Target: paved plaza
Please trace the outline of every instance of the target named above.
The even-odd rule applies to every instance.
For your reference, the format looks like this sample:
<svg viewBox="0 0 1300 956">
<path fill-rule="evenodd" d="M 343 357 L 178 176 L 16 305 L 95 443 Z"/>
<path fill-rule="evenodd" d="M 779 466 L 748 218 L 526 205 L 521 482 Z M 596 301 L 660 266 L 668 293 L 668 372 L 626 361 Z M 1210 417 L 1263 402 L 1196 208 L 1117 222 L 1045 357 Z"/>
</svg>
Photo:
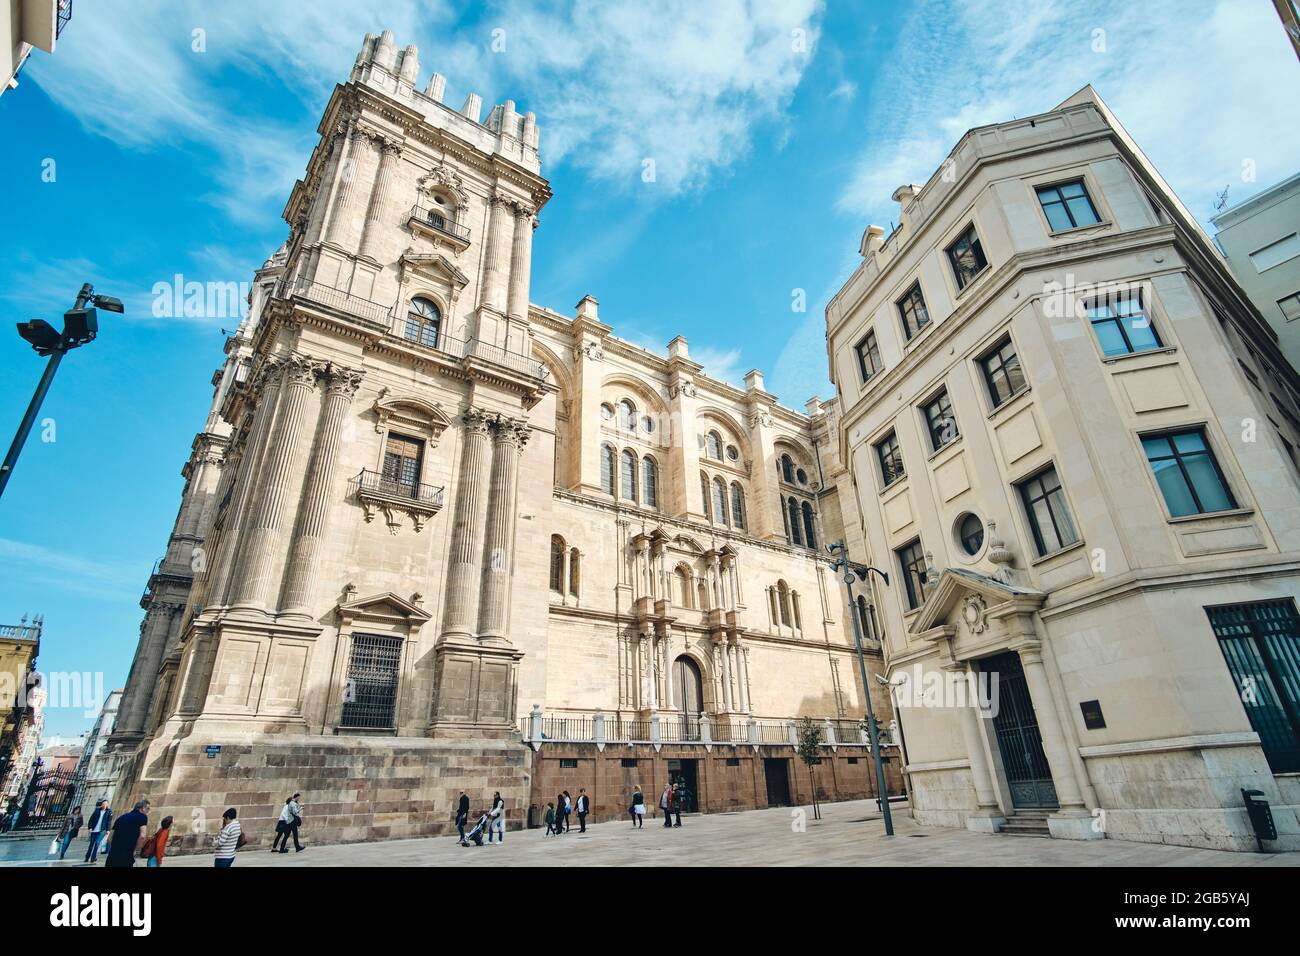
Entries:
<svg viewBox="0 0 1300 956">
<path fill-rule="evenodd" d="M 1264 854 L 1230 852 L 1109 840 L 1084 843 L 1026 836 L 976 834 L 970 831 L 915 826 L 904 807 L 895 807 L 896 836 L 887 840 L 874 801 L 856 801 L 824 805 L 822 821 L 814 821 L 806 809 L 806 830 L 799 831 L 794 809 L 782 808 L 684 817 L 684 827 L 665 831 L 659 820 L 649 819 L 640 831 L 623 821 L 590 825 L 586 834 L 578 835 L 576 821 L 571 832 L 560 837 L 543 837 L 541 830 L 508 832 L 504 845 L 460 848 L 453 837 L 311 847 L 301 853 L 277 854 L 265 849 L 240 851 L 236 866 L 313 867 L 380 866 L 794 866 L 825 865 L 926 866 L 1300 866 L 1300 853 Z M 164 866 L 213 866 L 210 855 L 166 858 Z M 34 858 L 25 865 L 79 866 L 85 840 L 78 840 L 68 857 L 79 847 L 76 863 L 50 864 Z M 310 841 L 310 822 L 302 835 Z"/>
</svg>

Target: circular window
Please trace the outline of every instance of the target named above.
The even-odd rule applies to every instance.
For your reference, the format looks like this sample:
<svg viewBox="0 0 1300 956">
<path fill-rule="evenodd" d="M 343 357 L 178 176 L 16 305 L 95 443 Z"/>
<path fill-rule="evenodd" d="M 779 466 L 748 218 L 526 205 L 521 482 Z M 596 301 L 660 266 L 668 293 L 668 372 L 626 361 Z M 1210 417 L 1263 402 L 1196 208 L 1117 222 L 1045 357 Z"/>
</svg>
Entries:
<svg viewBox="0 0 1300 956">
<path fill-rule="evenodd" d="M 973 557 L 979 554 L 983 547 L 985 538 L 985 530 L 982 522 L 975 514 L 967 513 L 958 519 L 956 528 L 958 539 L 963 551 L 968 555 Z"/>
<path fill-rule="evenodd" d="M 802 469 L 798 469 L 796 473 L 796 479 L 800 485 L 806 485 L 807 481 L 807 473 Z"/>
<path fill-rule="evenodd" d="M 439 196 L 434 197 L 435 202 L 439 205 L 445 205 L 445 201 L 443 197 Z"/>
<path fill-rule="evenodd" d="M 733 445 L 727 445 L 726 452 L 727 458 L 732 461 L 738 460 L 739 454 L 737 447 Z"/>
<path fill-rule="evenodd" d="M 655 429 L 655 423 L 652 417 L 648 415 L 644 415 L 641 419 L 641 424 L 644 431 L 651 434 Z"/>
<path fill-rule="evenodd" d="M 615 414 L 614 409 L 610 404 L 601 404 L 601 415 L 604 420 L 612 420 Z"/>
</svg>

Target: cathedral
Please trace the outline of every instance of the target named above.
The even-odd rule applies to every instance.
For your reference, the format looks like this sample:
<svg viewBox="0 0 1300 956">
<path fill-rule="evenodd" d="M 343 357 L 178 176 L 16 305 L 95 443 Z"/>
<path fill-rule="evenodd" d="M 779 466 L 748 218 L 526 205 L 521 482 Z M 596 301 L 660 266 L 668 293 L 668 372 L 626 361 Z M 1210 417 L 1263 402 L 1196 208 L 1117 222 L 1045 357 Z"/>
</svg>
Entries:
<svg viewBox="0 0 1300 956">
<path fill-rule="evenodd" d="M 756 369 L 738 387 L 710 377 L 679 336 L 659 355 L 618 338 L 589 295 L 566 314 L 530 303 L 531 250 L 539 213 L 552 195 L 540 168 L 538 120 L 509 100 L 486 111 L 475 93 L 457 110 L 444 103 L 445 78 L 435 72 L 421 91 L 417 53 L 386 34 L 367 37 L 347 82 L 335 88 L 319 126 L 320 139 L 284 209 L 290 237 L 256 274 L 246 315 L 213 379 L 212 409 L 193 444 L 174 530 L 142 600 L 146 616 L 111 743 L 123 766 L 122 799 L 149 796 L 158 812 L 193 818 L 234 805 L 254 840 L 269 839 L 282 799 L 300 790 L 321 843 L 448 833 L 461 790 L 478 806 L 499 790 L 514 828 L 561 790 L 590 792 L 595 820 L 622 816 L 635 787 L 653 795 L 669 780 L 685 785 L 691 807 L 704 812 L 768 806 L 877 794 L 864 714 L 871 695 L 890 793 L 901 793 L 905 740 L 894 722 L 890 689 L 858 666 L 856 634 L 872 674 L 882 671 L 876 607 L 832 568 L 831 544 L 865 562 L 864 528 L 850 474 L 839 454 L 837 409 L 813 399 L 800 412 L 779 404 Z M 814 727 L 822 756 L 811 776 L 795 749 Z"/>
</svg>

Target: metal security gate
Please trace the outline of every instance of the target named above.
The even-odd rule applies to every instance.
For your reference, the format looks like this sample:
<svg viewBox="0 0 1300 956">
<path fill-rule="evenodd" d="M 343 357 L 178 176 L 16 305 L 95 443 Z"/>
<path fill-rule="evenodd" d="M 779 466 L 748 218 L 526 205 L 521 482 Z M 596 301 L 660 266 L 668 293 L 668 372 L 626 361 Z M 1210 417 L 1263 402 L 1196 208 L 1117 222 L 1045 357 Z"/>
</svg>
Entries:
<svg viewBox="0 0 1300 956">
<path fill-rule="evenodd" d="M 680 696 L 679 700 L 683 722 L 683 739 L 694 740 L 699 739 L 699 721 L 704 709 L 702 676 L 696 663 L 689 657 L 682 655 L 675 660 L 673 667 L 673 680 Z"/>
<path fill-rule="evenodd" d="M 341 725 L 346 728 L 369 729 L 389 729 L 393 727 L 399 675 L 402 637 L 354 633 L 345 690 Z"/>
<path fill-rule="evenodd" d="M 12 822 L 12 829 L 29 831 L 58 830 L 80 800 L 84 786 L 85 769 L 84 762 L 80 761 L 77 766 L 36 772 L 18 801 L 19 812 Z"/>
<path fill-rule="evenodd" d="M 1267 760 L 1273 773 L 1300 773 L 1300 616 L 1292 599 L 1207 608 L 1207 613 L 1251 725 L 1258 735 Z"/>
<path fill-rule="evenodd" d="M 990 680 L 998 680 L 998 708 L 993 720 L 997 739 L 1014 806 L 1022 809 L 1058 807 L 1058 799 L 1042 745 L 1041 736 L 1018 653 L 1008 652 L 979 661 L 981 672 L 991 674 Z"/>
</svg>

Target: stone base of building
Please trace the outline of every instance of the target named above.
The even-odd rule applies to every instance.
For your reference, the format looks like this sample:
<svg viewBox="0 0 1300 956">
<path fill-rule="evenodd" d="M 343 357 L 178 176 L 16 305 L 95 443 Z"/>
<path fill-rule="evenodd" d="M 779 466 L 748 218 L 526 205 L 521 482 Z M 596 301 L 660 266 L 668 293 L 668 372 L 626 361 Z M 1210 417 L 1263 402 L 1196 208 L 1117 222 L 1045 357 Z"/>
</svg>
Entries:
<svg viewBox="0 0 1300 956">
<path fill-rule="evenodd" d="M 1006 823 L 1006 818 L 1001 813 L 986 811 L 977 811 L 969 814 L 966 818 L 965 825 L 969 831 L 986 833 L 998 833 Z"/>
<path fill-rule="evenodd" d="M 628 819 L 632 794 L 639 785 L 645 797 L 648 815 L 659 816 L 657 802 L 667 780 L 687 779 L 698 812 L 710 813 L 810 804 L 812 788 L 808 770 L 789 745 L 714 744 L 708 749 L 697 745 L 607 744 L 602 748 L 593 743 L 547 743 L 534 755 L 531 801 L 537 822 L 544 819 L 546 805 L 566 790 L 575 801 L 581 787 L 586 789 L 593 807 L 588 822 Z M 844 747 L 824 757 L 814 773 L 819 800 L 829 802 L 876 798 L 877 792 L 874 763 L 866 749 Z M 890 796 L 903 796 L 905 789 L 896 748 L 884 748 L 886 783 Z"/>
<path fill-rule="evenodd" d="M 172 814 L 176 821 L 168 852 L 205 852 L 227 806 L 236 808 L 250 848 L 269 847 L 275 836 L 275 823 L 287 797 L 301 791 L 305 820 L 300 835 L 304 843 L 341 843 L 437 836 L 455 832 L 454 813 L 462 789 L 471 797 L 473 813 L 489 805 L 494 791 L 499 791 L 507 807 L 507 829 L 523 827 L 530 790 L 532 752 L 516 740 L 455 738 L 445 739 L 277 734 L 229 739 L 198 739 L 194 736 L 168 743 L 157 741 L 137 763 L 130 789 L 118 794 L 123 803 L 145 797 L 152 801 L 151 820 Z M 202 832 L 193 834 L 194 820 L 202 823 Z"/>
</svg>

